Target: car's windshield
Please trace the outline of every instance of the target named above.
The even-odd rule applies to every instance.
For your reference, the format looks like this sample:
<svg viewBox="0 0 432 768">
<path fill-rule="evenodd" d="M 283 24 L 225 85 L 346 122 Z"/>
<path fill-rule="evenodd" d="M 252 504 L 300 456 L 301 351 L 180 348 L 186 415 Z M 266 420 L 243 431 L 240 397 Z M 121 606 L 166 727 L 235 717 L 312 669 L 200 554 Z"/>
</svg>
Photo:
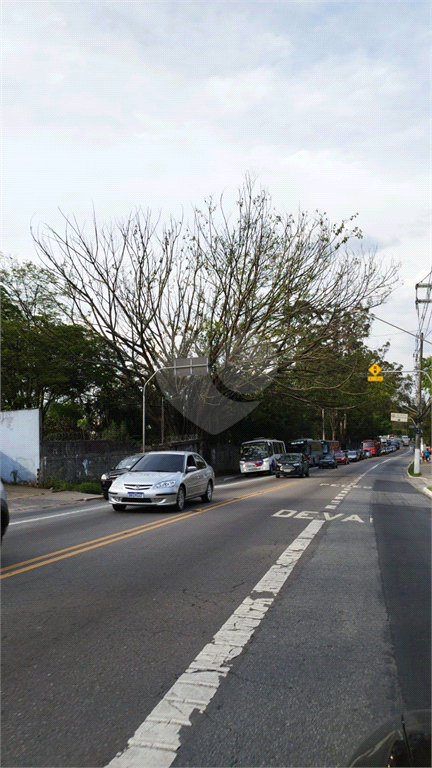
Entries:
<svg viewBox="0 0 432 768">
<path fill-rule="evenodd" d="M 151 453 L 146 455 L 141 459 L 135 465 L 131 470 L 133 472 L 149 471 L 158 472 L 182 472 L 184 465 L 184 454 L 177 454 L 179 455 Z"/>
<path fill-rule="evenodd" d="M 140 458 L 140 454 L 136 456 L 128 457 L 122 460 L 117 464 L 116 468 L 120 469 L 121 468 L 130 467 Z"/>
<path fill-rule="evenodd" d="M 257 460 L 267 458 L 269 455 L 269 451 L 267 443 L 264 441 L 262 442 L 258 442 L 256 443 L 243 445 L 240 450 L 240 455 L 241 459 L 246 460 Z"/>
<path fill-rule="evenodd" d="M 302 457 L 302 455 L 297 453 L 287 453 L 281 455 L 279 461 L 285 461 L 292 462 L 301 461 Z"/>
</svg>

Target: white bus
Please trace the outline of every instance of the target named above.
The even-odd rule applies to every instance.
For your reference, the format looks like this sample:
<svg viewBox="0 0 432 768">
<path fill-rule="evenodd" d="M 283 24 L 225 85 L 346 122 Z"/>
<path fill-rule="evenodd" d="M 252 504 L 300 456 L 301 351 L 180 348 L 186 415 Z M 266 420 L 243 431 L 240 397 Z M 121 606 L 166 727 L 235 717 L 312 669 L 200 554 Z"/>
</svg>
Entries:
<svg viewBox="0 0 432 768">
<path fill-rule="evenodd" d="M 274 474 L 276 467 L 276 461 L 285 451 L 285 446 L 284 442 L 266 438 L 257 438 L 242 443 L 240 449 L 240 473 L 244 474 L 257 473 L 263 473 Z"/>
</svg>

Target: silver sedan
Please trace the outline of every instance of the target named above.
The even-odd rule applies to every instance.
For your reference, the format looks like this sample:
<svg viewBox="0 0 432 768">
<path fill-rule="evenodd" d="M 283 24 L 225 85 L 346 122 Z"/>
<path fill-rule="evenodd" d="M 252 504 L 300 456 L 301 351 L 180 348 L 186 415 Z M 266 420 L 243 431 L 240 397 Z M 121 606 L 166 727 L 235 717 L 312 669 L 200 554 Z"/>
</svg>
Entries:
<svg viewBox="0 0 432 768">
<path fill-rule="evenodd" d="M 122 511 L 128 506 L 153 505 L 162 506 L 175 505 L 177 510 L 182 511 L 187 499 L 200 496 L 204 502 L 210 502 L 212 498 L 215 478 L 213 469 L 200 455 L 192 452 L 170 451 L 172 452 L 154 452 L 144 455 L 133 467 L 130 471 L 117 477 L 109 488 L 109 500 L 115 511 Z"/>
</svg>

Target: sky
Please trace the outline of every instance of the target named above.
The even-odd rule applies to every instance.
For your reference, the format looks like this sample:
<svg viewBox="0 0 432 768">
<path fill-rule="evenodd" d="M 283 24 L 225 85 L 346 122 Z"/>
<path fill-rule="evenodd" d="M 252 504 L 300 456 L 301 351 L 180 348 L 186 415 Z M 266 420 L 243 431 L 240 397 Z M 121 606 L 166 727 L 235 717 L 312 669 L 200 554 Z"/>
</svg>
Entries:
<svg viewBox="0 0 432 768">
<path fill-rule="evenodd" d="M 369 344 L 375 349 L 390 340 L 389 361 L 399 363 L 408 371 L 414 368 L 415 337 L 420 325 L 425 335 L 424 355 L 432 354 L 432 304 L 416 304 L 416 283 L 432 281 L 430 204 L 431 198 L 430 136 L 431 6 L 428 0 L 315 2 L 290 0 L 241 1 L 185 0 L 91 0 L 87 2 L 3 0 L 3 91 L 2 252 L 21 261 L 38 260 L 29 229 L 42 223 L 61 228 L 60 210 L 82 223 L 91 220 L 93 208 L 100 223 L 126 217 L 138 208 L 149 209 L 167 223 L 170 217 L 192 220 L 194 206 L 200 207 L 208 197 L 224 194 L 225 206 L 232 209 L 246 173 L 256 177 L 258 185 L 267 189 L 279 213 L 322 211 L 335 223 L 356 213 L 365 249 L 376 249 L 378 259 L 401 262 L 400 282 L 386 303 L 375 310 L 376 316 L 399 328 L 375 320 Z M 427 298 L 427 290 L 418 290 L 417 298 Z"/>
</svg>

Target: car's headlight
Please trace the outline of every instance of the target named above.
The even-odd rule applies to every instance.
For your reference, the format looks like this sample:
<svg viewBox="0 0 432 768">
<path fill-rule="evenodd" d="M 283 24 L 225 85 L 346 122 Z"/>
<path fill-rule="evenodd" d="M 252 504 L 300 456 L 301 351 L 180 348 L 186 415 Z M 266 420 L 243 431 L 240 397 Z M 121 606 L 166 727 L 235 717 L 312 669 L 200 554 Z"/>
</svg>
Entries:
<svg viewBox="0 0 432 768">
<path fill-rule="evenodd" d="M 100 479 L 103 480 L 107 480 L 108 478 L 109 477 L 105 474 L 102 474 Z"/>
<path fill-rule="evenodd" d="M 300 466 L 300 464 L 298 463 L 294 463 L 293 466 L 296 467 Z"/>
<path fill-rule="evenodd" d="M 155 488 L 163 488 L 172 487 L 176 485 L 176 481 L 175 480 L 172 480 L 168 481 L 162 481 L 158 483 L 153 487 Z"/>
</svg>

